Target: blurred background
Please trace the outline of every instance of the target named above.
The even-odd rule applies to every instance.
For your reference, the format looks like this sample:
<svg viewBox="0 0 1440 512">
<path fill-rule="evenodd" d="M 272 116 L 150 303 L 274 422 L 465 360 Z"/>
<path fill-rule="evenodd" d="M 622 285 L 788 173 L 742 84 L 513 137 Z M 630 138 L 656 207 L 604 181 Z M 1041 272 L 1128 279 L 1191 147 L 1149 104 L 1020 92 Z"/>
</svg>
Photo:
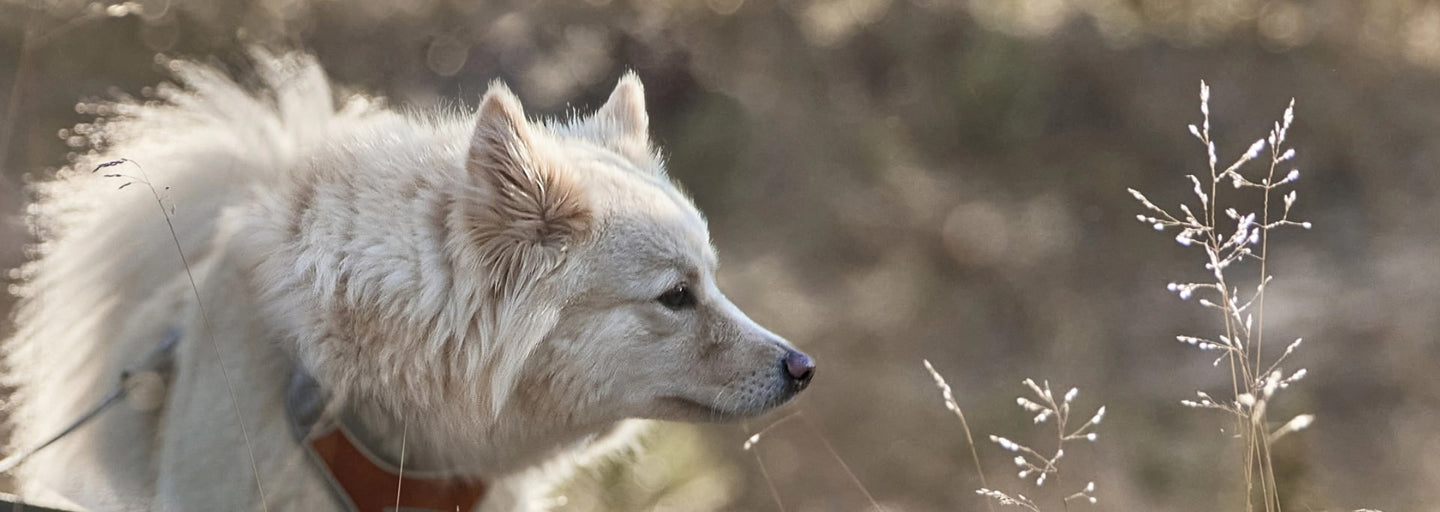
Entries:
<svg viewBox="0 0 1440 512">
<path fill-rule="evenodd" d="M 1311 429 L 1276 443 L 1277 474 L 1287 510 L 1440 510 L 1440 227 L 1440 3 L 1414 0 L 1214 1 L 1158 0 L 590 0 L 586 2 L 431 0 L 156 0 L 105 5 L 78 0 L 0 0 L 0 268 L 24 258 L 24 184 L 66 164 L 71 125 L 88 120 L 76 101 L 139 94 L 164 79 L 156 54 L 208 60 L 244 76 L 246 45 L 305 49 L 318 55 L 341 90 L 379 95 L 406 107 L 474 105 L 490 79 L 506 80 L 532 111 L 557 116 L 598 107 L 622 71 L 634 68 L 646 84 L 654 137 L 669 154 L 670 170 L 707 214 L 722 258 L 722 286 L 753 317 L 814 355 L 821 364 L 815 384 L 790 407 L 743 425 L 663 426 L 645 441 L 645 452 L 595 467 L 563 492 L 567 510 L 864 510 L 872 497 L 888 511 L 980 510 L 979 481 L 962 431 L 920 362 L 926 357 L 949 379 L 975 433 L 990 485 L 1036 497 L 1054 511 L 1059 498 L 1094 479 L 1099 510 L 1239 511 L 1243 498 L 1241 453 L 1221 414 L 1179 407 L 1197 389 L 1227 393 L 1229 373 L 1173 336 L 1214 333 L 1216 318 L 1165 290 L 1166 282 L 1206 278 L 1201 254 L 1136 221 L 1131 186 L 1165 206 L 1191 199 L 1186 173 L 1204 174 L 1205 152 L 1185 128 L 1200 121 L 1197 93 L 1202 79 L 1211 84 L 1214 131 L 1225 161 L 1265 134 L 1293 96 L 1297 119 L 1290 136 L 1302 174 L 1295 216 L 1316 225 L 1275 235 L 1266 328 L 1274 339 L 1307 339 L 1288 366 L 1309 368 L 1309 376 L 1272 407 L 1274 420 L 1309 411 L 1318 417 Z M 1015 478 L 1011 455 L 982 440 L 991 432 L 1046 448 L 1046 435 L 1014 401 L 1026 376 L 1080 388 L 1078 415 L 1108 405 L 1098 443 L 1068 447 L 1059 484 L 1037 490 Z M 750 434 L 769 427 L 754 449 L 741 449 Z"/>
</svg>

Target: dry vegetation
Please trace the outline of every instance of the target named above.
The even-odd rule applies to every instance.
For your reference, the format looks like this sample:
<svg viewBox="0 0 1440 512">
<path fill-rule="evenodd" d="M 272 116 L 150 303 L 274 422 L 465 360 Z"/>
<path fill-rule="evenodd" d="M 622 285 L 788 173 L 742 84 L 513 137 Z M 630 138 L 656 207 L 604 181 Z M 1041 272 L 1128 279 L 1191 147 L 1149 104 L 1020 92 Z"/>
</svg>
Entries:
<svg viewBox="0 0 1440 512">
<path fill-rule="evenodd" d="M 1311 223 L 1291 220 L 1291 211 L 1299 196 L 1293 189 L 1275 197 L 1299 179 L 1299 170 L 1286 171 L 1280 166 L 1294 159 L 1296 152 L 1284 145 L 1293 121 L 1294 100 L 1266 138 L 1256 141 L 1228 167 L 1217 167 L 1217 149 L 1211 131 L 1209 86 L 1202 82 L 1200 92 L 1202 124 L 1188 126 L 1191 133 L 1205 146 L 1209 169 L 1205 180 L 1189 174 L 1197 207 L 1181 202 L 1177 214 L 1154 204 L 1135 188 L 1128 191 L 1147 210 L 1136 218 L 1160 231 L 1177 230 L 1176 243 L 1202 250 L 1207 277 L 1199 282 L 1169 283 L 1167 289 L 1216 313 L 1224 329 L 1212 336 L 1177 335 L 1176 339 L 1199 350 L 1220 354 L 1211 365 L 1227 364 L 1231 382 L 1229 395 L 1219 400 L 1204 390 L 1196 391 L 1196 399 L 1180 402 L 1186 407 L 1218 410 L 1234 416 L 1235 425 L 1230 434 L 1239 437 L 1245 451 L 1242 473 L 1245 487 L 1245 510 L 1255 510 L 1254 497 L 1257 493 L 1266 512 L 1282 508 L 1271 445 L 1286 435 L 1309 427 L 1315 416 L 1301 413 L 1285 422 L 1273 425 L 1268 413 L 1277 393 L 1303 378 L 1308 372 L 1303 368 L 1286 373 L 1283 365 L 1301 344 L 1303 338 L 1295 338 L 1278 354 L 1267 358 L 1264 344 L 1266 291 L 1275 276 L 1269 273 L 1271 231 L 1287 227 L 1311 228 Z M 1248 177 L 1244 167 L 1264 152 L 1270 156 L 1266 173 Z M 1228 192 L 1257 192 L 1259 211 L 1242 210 L 1258 202 L 1253 198 L 1233 199 Z M 1248 266 L 1256 267 L 1253 281 L 1243 282 Z M 1283 199 L 1283 206 L 1275 206 L 1274 199 Z"/>
</svg>

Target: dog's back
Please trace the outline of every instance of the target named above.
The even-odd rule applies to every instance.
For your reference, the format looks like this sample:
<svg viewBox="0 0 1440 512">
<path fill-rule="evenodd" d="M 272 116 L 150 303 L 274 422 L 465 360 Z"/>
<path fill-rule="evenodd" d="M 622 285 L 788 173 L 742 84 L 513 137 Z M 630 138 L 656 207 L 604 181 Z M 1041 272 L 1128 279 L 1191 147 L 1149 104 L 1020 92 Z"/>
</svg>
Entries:
<svg viewBox="0 0 1440 512">
<path fill-rule="evenodd" d="M 158 89 L 158 101 L 121 101 L 98 106 L 104 119 L 76 132 L 87 134 L 98 147 L 52 180 L 34 185 L 30 220 L 40 242 L 21 274 L 15 337 L 5 344 L 10 382 L 17 389 L 9 414 L 14 428 L 13 449 L 28 447 L 61 430 L 116 385 L 122 370 L 144 358 L 194 304 L 182 252 L 193 269 L 213 259 L 217 222 L 223 211 L 251 194 L 252 189 L 289 168 L 303 147 L 346 117 L 362 115 L 363 106 L 336 114 L 328 85 L 317 65 L 310 58 L 260 56 L 254 59 L 267 96 L 252 93 L 212 68 L 178 61 L 166 64 L 179 83 Z M 134 489 L 135 495 L 109 496 L 86 506 L 101 509 L 147 508 L 154 491 L 159 412 L 121 404 L 28 461 L 19 469 L 26 492 L 42 492 L 30 485 L 39 483 L 65 492 L 85 488 Z M 173 239 L 162 206 L 169 215 L 179 247 Z M 104 163 L 126 160 L 97 170 Z"/>
</svg>

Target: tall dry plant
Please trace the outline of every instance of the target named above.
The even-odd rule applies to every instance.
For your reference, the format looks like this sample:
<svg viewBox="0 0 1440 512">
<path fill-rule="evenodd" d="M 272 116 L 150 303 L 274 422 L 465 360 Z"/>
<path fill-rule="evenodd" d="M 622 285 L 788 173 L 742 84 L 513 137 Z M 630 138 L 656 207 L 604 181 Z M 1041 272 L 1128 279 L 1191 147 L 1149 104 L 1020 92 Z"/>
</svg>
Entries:
<svg viewBox="0 0 1440 512">
<path fill-rule="evenodd" d="M 1058 399 L 1047 380 L 1040 384 L 1028 378 L 1022 382 L 1034 396 L 1017 398 L 1015 403 L 1032 415 L 1034 425 L 1049 423 L 1053 427 L 1054 441 L 1052 449 L 1043 451 L 999 435 L 990 435 L 989 439 L 1003 450 L 1013 453 L 1013 461 L 1018 469 L 1017 477 L 1032 484 L 1037 490 L 1049 481 L 1055 482 L 1052 487 L 1060 486 L 1060 460 L 1065 457 L 1065 445 L 1070 442 L 1080 441 L 1095 442 L 1097 438 L 1095 430 L 1104 418 L 1106 407 L 1100 406 L 1087 421 L 1075 428 L 1072 422 L 1072 405 L 1080 391 L 1072 387 Z M 928 360 L 923 360 L 924 365 L 940 391 L 946 408 L 956 415 L 966 436 L 981 486 L 975 493 L 987 499 L 986 508 L 991 510 L 990 501 L 1005 506 L 1022 508 L 1031 512 L 1041 512 L 1045 509 L 1036 499 L 1015 491 L 1004 491 L 991 487 L 985 476 L 968 422 L 954 397 L 951 387 Z M 1092 504 L 1097 503 L 1095 482 L 1089 481 L 1081 488 L 1058 500 L 1061 509 L 1068 510 L 1072 500 Z"/>
<path fill-rule="evenodd" d="M 1218 317 L 1216 333 L 1201 336 L 1179 335 L 1176 339 L 1199 350 L 1218 353 L 1213 365 L 1226 364 L 1230 372 L 1231 395 L 1219 398 L 1201 389 L 1194 400 L 1182 400 L 1183 406 L 1222 411 L 1234 416 L 1237 436 L 1244 447 L 1245 511 L 1257 510 L 1256 498 L 1266 512 L 1281 511 L 1280 493 L 1275 480 L 1271 445 L 1285 435 L 1307 428 L 1315 417 L 1302 413 L 1282 423 L 1272 422 L 1267 414 L 1278 393 L 1306 375 L 1304 368 L 1287 373 L 1281 366 L 1302 342 L 1297 337 L 1280 351 L 1266 351 L 1264 329 L 1266 289 L 1273 279 L 1268 266 L 1271 230 L 1288 227 L 1311 228 L 1310 223 L 1290 219 L 1297 193 L 1292 189 L 1284 193 L 1299 177 L 1299 170 L 1279 171 L 1296 153 L 1284 145 L 1293 120 L 1294 99 L 1266 137 L 1256 141 L 1228 167 L 1218 168 L 1216 146 L 1211 133 L 1208 86 L 1202 82 L 1200 91 L 1202 124 L 1189 126 L 1189 131 L 1205 146 L 1209 168 L 1203 179 L 1189 174 L 1195 202 L 1178 204 L 1178 211 L 1161 208 L 1134 189 L 1128 190 L 1148 211 L 1136 217 L 1159 231 L 1176 230 L 1175 242 L 1203 252 L 1205 277 L 1197 282 L 1170 283 L 1167 288 L 1184 300 L 1194 299 Z M 1253 172 L 1242 169 L 1269 149 L 1269 165 L 1251 165 Z"/>
</svg>

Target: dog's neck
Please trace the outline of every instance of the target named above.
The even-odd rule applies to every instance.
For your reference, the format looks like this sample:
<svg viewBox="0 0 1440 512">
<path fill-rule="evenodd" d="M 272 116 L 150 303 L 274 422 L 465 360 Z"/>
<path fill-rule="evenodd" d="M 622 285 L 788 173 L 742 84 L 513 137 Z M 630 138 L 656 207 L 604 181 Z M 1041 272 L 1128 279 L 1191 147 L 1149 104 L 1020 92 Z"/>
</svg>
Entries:
<svg viewBox="0 0 1440 512">
<path fill-rule="evenodd" d="M 402 455 L 405 472 L 438 477 L 457 477 L 493 480 L 537 466 L 556 456 L 586 443 L 606 427 L 578 428 L 553 422 L 543 425 L 526 422 L 528 429 L 505 429 L 497 422 L 484 418 L 476 418 L 474 423 L 462 426 L 460 431 L 447 430 L 445 426 L 426 423 L 421 415 L 404 418 L 379 405 L 362 401 L 353 401 L 341 409 L 340 420 L 363 448 L 389 464 L 401 468 Z"/>
<path fill-rule="evenodd" d="M 415 438 L 409 437 L 408 425 L 380 411 L 379 407 L 364 407 L 350 406 L 341 408 L 340 421 L 347 429 L 355 443 L 388 465 L 417 473 L 451 477 L 456 467 L 441 454 L 433 453 L 432 443 L 426 441 L 418 432 Z"/>
<path fill-rule="evenodd" d="M 591 433 L 601 430 L 603 426 L 587 430 L 568 427 L 555 420 L 541 422 L 531 421 L 514 422 L 506 429 L 505 424 L 480 415 L 462 424 L 434 421 L 440 414 L 429 413 L 419 408 L 406 410 L 404 417 L 378 402 L 335 395 L 326 391 L 310 374 L 297 365 L 292 373 L 285 395 L 285 409 L 298 440 L 306 441 L 342 425 L 350 443 L 381 465 L 404 470 L 407 475 L 435 478 L 457 478 L 492 481 L 539 464 L 556 454 L 586 441 Z M 536 418 L 552 416 L 516 411 L 510 414 Z"/>
</svg>

